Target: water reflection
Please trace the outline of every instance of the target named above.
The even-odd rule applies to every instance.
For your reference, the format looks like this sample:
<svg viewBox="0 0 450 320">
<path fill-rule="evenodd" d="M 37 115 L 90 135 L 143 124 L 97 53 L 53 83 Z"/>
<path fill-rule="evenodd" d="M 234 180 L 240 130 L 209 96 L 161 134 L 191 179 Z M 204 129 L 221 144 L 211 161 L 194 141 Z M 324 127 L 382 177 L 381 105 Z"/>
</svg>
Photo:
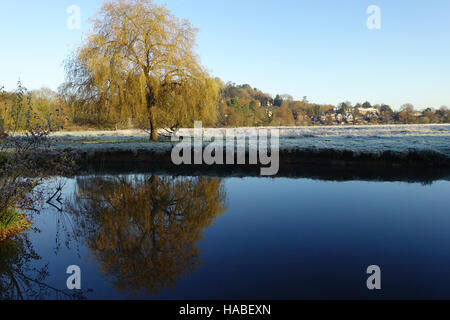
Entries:
<svg viewBox="0 0 450 320">
<path fill-rule="evenodd" d="M 33 219 L 40 232 L 29 231 L 25 235 L 0 245 L 0 299 L 74 298 L 65 292 L 68 265 L 79 265 L 82 271 L 82 285 L 86 299 L 152 298 L 169 299 L 416 299 L 430 298 L 448 299 L 450 295 L 450 260 L 447 248 L 450 244 L 449 180 L 439 180 L 431 184 L 375 181 L 353 181 L 338 182 L 309 179 L 261 178 L 201 178 L 175 177 L 167 172 L 165 177 L 152 174 L 102 175 L 85 176 L 67 180 L 61 195 L 55 196 L 55 204 L 64 203 L 63 212 L 50 205 Z M 383 292 L 376 294 L 366 289 L 367 267 L 374 264 L 382 267 Z"/>
<path fill-rule="evenodd" d="M 46 282 L 50 275 L 48 269 L 48 265 L 39 266 L 38 262 L 41 258 L 35 251 L 33 246 L 26 235 L 22 235 L 12 240 L 8 240 L 0 242 L 0 300 L 7 300 L 42 299 L 84 299 L 81 291 L 75 292 L 71 292 L 53 287 Z"/>
<path fill-rule="evenodd" d="M 200 254 L 196 244 L 202 237 L 202 231 L 212 224 L 217 216 L 225 212 L 225 190 L 220 179 L 208 178 L 181 178 L 137 175 L 133 176 L 105 176 L 83 177 L 77 179 L 77 189 L 69 211 L 73 214 L 76 236 L 86 242 L 89 249 L 100 265 L 102 273 L 110 279 L 117 290 L 128 295 L 156 295 L 165 289 L 174 287 L 182 277 L 193 272 L 200 263 Z"/>
</svg>

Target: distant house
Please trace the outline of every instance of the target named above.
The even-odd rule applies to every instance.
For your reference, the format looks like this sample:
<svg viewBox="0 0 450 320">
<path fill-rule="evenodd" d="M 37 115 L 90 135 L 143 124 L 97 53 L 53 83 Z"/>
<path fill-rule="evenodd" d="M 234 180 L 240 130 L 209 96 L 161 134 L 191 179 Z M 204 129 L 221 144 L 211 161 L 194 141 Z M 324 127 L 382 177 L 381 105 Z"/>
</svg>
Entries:
<svg viewBox="0 0 450 320">
<path fill-rule="evenodd" d="M 377 115 L 379 114 L 379 110 L 375 108 L 360 108 L 359 111 L 361 114 L 365 116 L 369 114 L 377 114 Z"/>
</svg>

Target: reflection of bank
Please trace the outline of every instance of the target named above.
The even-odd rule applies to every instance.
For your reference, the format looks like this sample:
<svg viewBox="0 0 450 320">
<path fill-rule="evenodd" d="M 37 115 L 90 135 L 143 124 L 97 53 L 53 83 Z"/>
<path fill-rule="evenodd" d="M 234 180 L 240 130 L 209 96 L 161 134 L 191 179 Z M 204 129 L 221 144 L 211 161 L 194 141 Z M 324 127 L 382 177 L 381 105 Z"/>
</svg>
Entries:
<svg viewBox="0 0 450 320">
<path fill-rule="evenodd" d="M 196 244 L 201 239 L 204 229 L 212 224 L 217 216 L 225 211 L 225 192 L 221 180 L 216 178 L 202 178 L 141 176 L 107 176 L 77 178 L 78 187 L 70 211 L 72 212 L 77 235 L 86 241 L 93 255 L 100 263 L 102 272 L 112 280 L 114 288 L 133 297 L 141 294 L 156 295 L 167 289 L 174 287 L 182 277 L 194 271 L 200 263 L 200 254 Z"/>
<path fill-rule="evenodd" d="M 0 300 L 57 299 L 84 299 L 80 292 L 70 292 L 52 287 L 45 282 L 49 275 L 47 266 L 38 269 L 35 265 L 42 258 L 35 252 L 31 243 L 25 235 L 21 235 L 13 240 L 0 241 Z"/>
</svg>

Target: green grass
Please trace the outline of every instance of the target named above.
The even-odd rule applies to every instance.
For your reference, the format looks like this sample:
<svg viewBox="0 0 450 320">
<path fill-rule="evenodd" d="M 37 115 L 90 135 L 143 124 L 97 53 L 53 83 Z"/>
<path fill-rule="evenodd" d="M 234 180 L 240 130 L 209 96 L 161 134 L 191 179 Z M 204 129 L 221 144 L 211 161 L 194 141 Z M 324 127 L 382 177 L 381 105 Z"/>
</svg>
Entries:
<svg viewBox="0 0 450 320">
<path fill-rule="evenodd" d="M 19 214 L 14 210 L 9 208 L 4 212 L 0 214 L 0 228 L 8 228 L 14 225 L 20 218 Z"/>
<path fill-rule="evenodd" d="M 17 210 L 13 208 L 8 208 L 0 212 L 0 242 L 11 237 L 19 234 L 27 230 L 31 227 L 31 222 L 26 218 L 24 214 L 22 214 Z"/>
</svg>

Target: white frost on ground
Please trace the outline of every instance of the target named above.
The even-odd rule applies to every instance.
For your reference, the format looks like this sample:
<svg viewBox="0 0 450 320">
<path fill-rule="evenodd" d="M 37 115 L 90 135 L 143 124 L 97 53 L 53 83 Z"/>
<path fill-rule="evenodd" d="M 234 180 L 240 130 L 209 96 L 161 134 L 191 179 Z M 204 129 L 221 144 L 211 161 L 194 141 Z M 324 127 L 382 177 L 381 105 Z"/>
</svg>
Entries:
<svg viewBox="0 0 450 320">
<path fill-rule="evenodd" d="M 323 149 L 348 150 L 366 153 L 379 153 L 387 150 L 399 152 L 414 150 L 426 150 L 438 152 L 450 157 L 450 124 L 432 124 L 426 125 L 337 126 L 258 128 L 208 129 L 202 130 L 206 141 L 210 141 L 215 137 L 221 137 L 226 133 L 241 139 L 245 137 L 255 137 L 260 130 L 280 129 L 280 148 L 285 150 L 308 149 L 314 150 Z M 91 131 L 69 132 L 57 132 L 52 135 L 56 146 L 61 148 L 68 147 L 81 148 L 88 151 L 103 150 L 150 150 L 156 152 L 166 152 L 171 150 L 173 144 L 169 142 L 148 143 L 148 134 L 141 130 L 123 130 L 119 131 Z M 177 132 L 178 136 L 192 135 L 192 129 L 181 129 Z"/>
<path fill-rule="evenodd" d="M 223 128 L 202 129 L 205 137 L 213 137 L 219 135 L 223 135 L 227 132 L 232 135 L 237 136 L 254 136 L 258 131 L 276 129 L 280 130 L 280 137 L 288 138 L 307 137 L 313 136 L 318 137 L 347 136 L 422 136 L 427 135 L 438 136 L 450 136 L 450 124 L 433 124 L 423 125 L 416 124 L 412 125 L 376 125 L 354 126 L 319 126 L 297 127 L 257 127 Z M 75 131 L 69 132 L 65 131 L 53 133 L 51 137 L 57 137 L 67 139 L 94 138 L 101 138 L 105 139 L 116 138 L 125 138 L 148 137 L 148 133 L 142 130 L 134 129 L 127 130 L 107 131 Z M 193 129 L 179 129 L 178 134 L 180 135 L 193 134 Z M 159 131 L 162 134 L 166 133 L 165 129 Z"/>
</svg>

